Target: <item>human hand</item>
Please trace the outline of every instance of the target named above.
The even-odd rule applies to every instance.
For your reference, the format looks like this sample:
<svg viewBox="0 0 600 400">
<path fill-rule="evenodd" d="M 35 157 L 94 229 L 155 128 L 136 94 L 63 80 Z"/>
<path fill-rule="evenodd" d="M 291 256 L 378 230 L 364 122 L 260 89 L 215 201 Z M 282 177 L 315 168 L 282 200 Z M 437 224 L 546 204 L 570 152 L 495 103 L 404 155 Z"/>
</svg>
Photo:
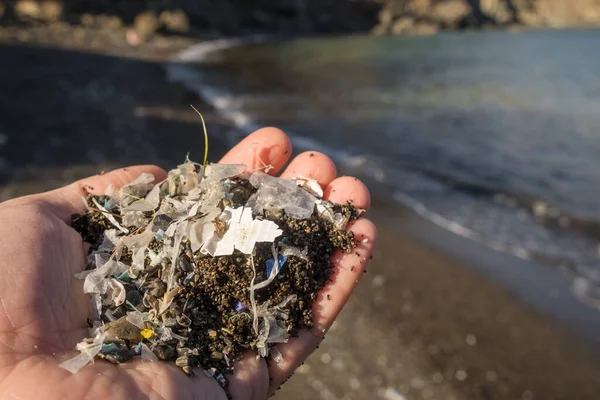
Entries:
<svg viewBox="0 0 600 400">
<path fill-rule="evenodd" d="M 118 188 L 132 181 L 144 172 L 152 173 L 160 181 L 166 176 L 165 171 L 155 166 L 139 166 L 114 171 L 104 175 L 91 177 L 54 191 L 18 198 L 0 204 L 0 329 L 0 398 L 45 399 L 138 399 L 226 399 L 225 393 L 213 379 L 202 375 L 191 378 L 169 363 L 134 360 L 116 367 L 103 361 L 87 366 L 74 375 L 57 365 L 69 358 L 76 343 L 87 336 L 88 296 L 83 293 L 81 281 L 74 280 L 73 275 L 85 269 L 85 256 L 81 238 L 68 224 L 71 214 L 83 211 L 82 197 L 89 193 L 102 194 L 109 183 Z M 282 363 L 268 363 L 249 354 L 236 364 L 235 373 L 230 379 L 230 393 L 234 399 L 265 399 L 303 362 L 319 343 L 346 301 L 367 264 L 377 233 L 372 223 L 362 218 L 353 222 L 351 228 L 360 242 L 355 251 L 361 255 L 339 253 L 334 256 L 335 269 L 331 284 L 325 287 L 314 307 L 314 328 L 278 347 L 284 358 Z M 369 207 L 369 192 L 362 183 L 351 177 L 336 178 L 335 164 L 327 157 L 315 151 L 297 156 L 280 176 L 290 178 L 301 176 L 317 180 L 324 189 L 326 199 L 340 204 L 350 200 L 357 208 Z M 291 144 L 285 133 L 273 128 L 264 128 L 247 137 L 222 159 L 222 163 L 242 163 L 253 169 L 265 167 L 274 175 L 280 171 L 291 155 Z"/>
</svg>

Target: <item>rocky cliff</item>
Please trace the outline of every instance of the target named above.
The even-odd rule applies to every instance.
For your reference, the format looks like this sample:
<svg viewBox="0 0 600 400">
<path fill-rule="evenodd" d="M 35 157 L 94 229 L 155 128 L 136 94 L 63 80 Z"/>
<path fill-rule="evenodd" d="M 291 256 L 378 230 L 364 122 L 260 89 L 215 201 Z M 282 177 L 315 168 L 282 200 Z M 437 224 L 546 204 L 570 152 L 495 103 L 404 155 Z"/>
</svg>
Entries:
<svg viewBox="0 0 600 400">
<path fill-rule="evenodd" d="M 504 28 L 511 27 L 556 28 L 600 26 L 600 0 L 575 0 L 571 1 L 563 0 L 390 0 L 385 3 L 378 16 L 379 21 L 372 31 L 377 34 L 390 34 L 417 33 L 426 34 L 444 30 L 451 30 L 475 28 Z"/>
<path fill-rule="evenodd" d="M 600 26 L 600 0 L 356 0 L 95 0 L 20 0 L 6 1 L 0 0 L 0 24 L 16 21 L 34 23 L 62 20 L 74 24 L 92 25 L 96 24 L 131 25 L 136 28 L 142 40 L 157 31 L 191 35 L 243 35 L 252 33 L 317 34 L 359 32 L 371 32 L 377 34 L 427 34 L 445 30 L 492 28 L 517 28 L 521 27 L 552 28 Z"/>
</svg>

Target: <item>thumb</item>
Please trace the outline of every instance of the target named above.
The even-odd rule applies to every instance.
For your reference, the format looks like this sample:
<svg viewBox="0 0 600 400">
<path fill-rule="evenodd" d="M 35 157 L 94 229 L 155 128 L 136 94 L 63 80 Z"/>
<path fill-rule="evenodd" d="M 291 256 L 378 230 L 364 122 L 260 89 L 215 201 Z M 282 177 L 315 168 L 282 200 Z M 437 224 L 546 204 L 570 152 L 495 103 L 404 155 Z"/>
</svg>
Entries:
<svg viewBox="0 0 600 400">
<path fill-rule="evenodd" d="M 148 165 L 121 168 L 101 175 L 97 175 L 80 180 L 61 188 L 46 192 L 25 197 L 19 200 L 26 200 L 38 202 L 42 202 L 52 208 L 54 213 L 60 218 L 66 222 L 70 222 L 70 216 L 75 213 L 82 212 L 84 208 L 84 204 L 81 199 L 89 194 L 98 195 L 104 194 L 105 189 L 110 185 L 119 188 L 133 181 L 143 173 L 149 173 L 155 176 L 155 182 L 165 179 L 167 174 L 163 169 L 157 166 Z"/>
</svg>

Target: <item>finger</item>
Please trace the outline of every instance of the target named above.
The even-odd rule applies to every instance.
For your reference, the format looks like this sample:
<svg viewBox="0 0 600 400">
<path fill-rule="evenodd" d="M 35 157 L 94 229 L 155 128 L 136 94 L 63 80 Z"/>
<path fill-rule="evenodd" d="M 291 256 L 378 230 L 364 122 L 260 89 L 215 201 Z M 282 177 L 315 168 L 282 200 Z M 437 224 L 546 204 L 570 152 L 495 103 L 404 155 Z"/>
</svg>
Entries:
<svg viewBox="0 0 600 400">
<path fill-rule="evenodd" d="M 329 157 L 322 153 L 314 151 L 309 151 L 301 154 L 294 158 L 289 165 L 281 175 L 282 178 L 306 178 L 318 181 L 319 184 L 324 188 L 335 179 L 337 172 L 334 162 Z"/>
<path fill-rule="evenodd" d="M 261 358 L 257 360 L 255 352 L 250 352 L 245 354 L 241 360 L 235 363 L 234 370 L 234 375 L 228 376 L 229 382 L 228 390 L 233 400 L 264 400 L 267 396 L 269 385 L 269 376 L 265 360 Z"/>
<path fill-rule="evenodd" d="M 280 363 L 271 362 L 269 366 L 269 373 L 272 380 L 269 389 L 269 393 L 273 393 L 281 384 L 314 350 L 320 342 L 348 299 L 370 260 L 374 243 L 377 237 L 377 231 L 373 223 L 366 219 L 362 218 L 357 220 L 349 227 L 354 233 L 358 245 L 350 255 L 339 251 L 335 253 L 332 259 L 334 265 L 332 280 L 320 293 L 312 308 L 313 312 L 314 327 L 310 330 L 301 331 L 298 338 L 291 338 L 288 343 L 277 345 L 283 356 L 284 361 Z"/>
<path fill-rule="evenodd" d="M 61 188 L 40 194 L 29 196 L 29 200 L 37 201 L 41 201 L 53 208 L 54 213 L 66 222 L 70 221 L 70 216 L 75 213 L 84 211 L 84 204 L 82 198 L 89 194 L 100 195 L 104 194 L 105 189 L 110 185 L 119 188 L 133 181 L 143 173 L 149 173 L 154 175 L 156 181 L 160 181 L 166 178 L 166 172 L 159 167 L 150 165 L 143 165 L 124 168 L 112 171 L 102 175 L 97 175 L 80 180 Z"/>
<path fill-rule="evenodd" d="M 324 198 L 332 203 L 341 204 L 349 202 L 359 209 L 368 209 L 370 205 L 370 194 L 366 185 L 356 178 L 353 177 L 343 176 L 332 181 L 324 190 Z"/>
<path fill-rule="evenodd" d="M 256 131 L 245 138 L 225 155 L 220 161 L 221 164 L 245 164 L 250 171 L 260 170 L 269 174 L 274 175 L 278 173 L 288 160 L 291 155 L 292 149 L 291 141 L 284 132 L 276 128 L 266 127 Z"/>
</svg>

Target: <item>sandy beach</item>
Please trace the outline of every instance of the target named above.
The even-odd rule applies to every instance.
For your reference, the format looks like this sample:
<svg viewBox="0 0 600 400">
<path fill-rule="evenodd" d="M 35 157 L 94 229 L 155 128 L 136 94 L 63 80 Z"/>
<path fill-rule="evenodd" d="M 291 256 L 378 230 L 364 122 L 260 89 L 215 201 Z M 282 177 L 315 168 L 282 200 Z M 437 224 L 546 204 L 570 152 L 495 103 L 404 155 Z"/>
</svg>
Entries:
<svg viewBox="0 0 600 400">
<path fill-rule="evenodd" d="M 439 229 L 376 194 L 370 214 L 380 230 L 380 241 L 368 272 L 362 278 L 354 295 L 319 349 L 274 398 L 299 399 L 442 399 L 594 400 L 600 398 L 600 355 L 590 333 L 598 332 L 600 315 L 580 305 L 571 307 L 559 275 L 535 276 L 536 268 L 526 269 L 526 262 L 507 255 L 501 255 Z M 183 159 L 188 151 L 197 156 L 204 150 L 199 121 L 188 104 L 198 105 L 206 117 L 211 138 L 211 159 L 216 160 L 227 150 L 231 139 L 242 134 L 204 105 L 197 95 L 166 81 L 162 61 L 191 43 L 190 40 L 158 37 L 139 47 L 127 46 L 119 32 L 102 34 L 82 30 L 75 41 L 69 27 L 61 31 L 4 29 L 0 31 L 0 53 L 5 61 L 0 83 L 4 95 L 0 99 L 0 200 L 53 188 L 100 171 L 130 164 L 151 163 L 170 168 Z M 545 293 L 539 290 L 548 279 L 557 285 Z M 520 270 L 535 272 L 522 278 L 516 275 Z"/>
</svg>

